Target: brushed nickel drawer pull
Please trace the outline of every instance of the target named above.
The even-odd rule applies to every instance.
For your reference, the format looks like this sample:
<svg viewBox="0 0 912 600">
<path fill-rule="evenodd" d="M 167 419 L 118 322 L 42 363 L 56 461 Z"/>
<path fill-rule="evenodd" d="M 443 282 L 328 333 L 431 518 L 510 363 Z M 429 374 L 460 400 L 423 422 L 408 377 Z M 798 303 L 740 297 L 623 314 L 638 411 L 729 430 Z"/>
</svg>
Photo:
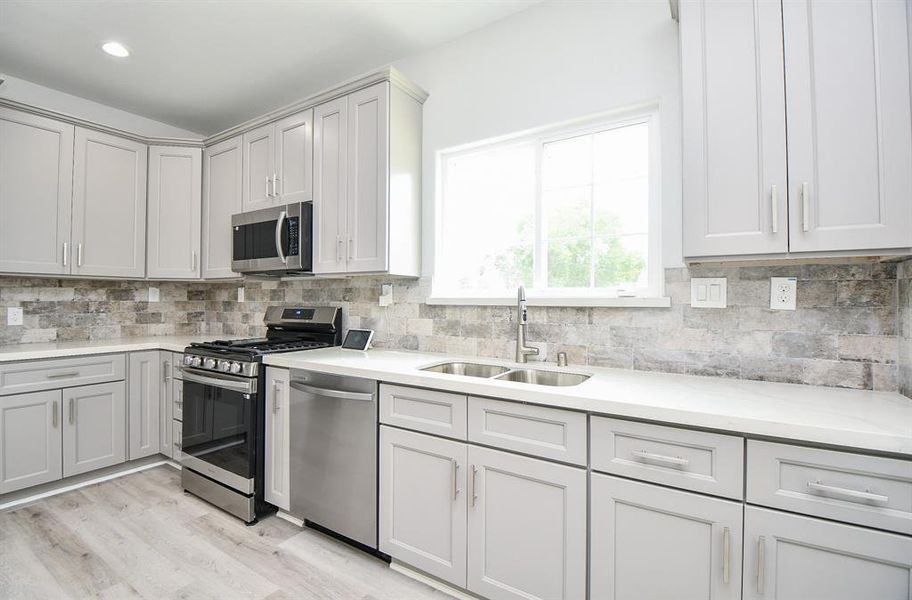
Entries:
<svg viewBox="0 0 912 600">
<path fill-rule="evenodd" d="M 78 371 L 72 371 L 70 372 L 50 373 L 46 374 L 46 379 L 67 378 L 79 376 L 80 372 Z"/>
<path fill-rule="evenodd" d="M 725 527 L 723 530 L 723 584 L 730 584 L 731 562 L 731 532 L 729 527 Z"/>
<path fill-rule="evenodd" d="M 763 595 L 765 588 L 765 580 L 764 576 L 765 566 L 765 537 L 761 535 L 758 539 L 757 556 L 757 577 L 756 586 L 758 594 Z"/>
<path fill-rule="evenodd" d="M 75 403 L 73 398 L 69 398 L 69 423 L 72 425 L 75 421 Z"/>
<path fill-rule="evenodd" d="M 663 463 L 672 466 L 682 468 L 689 465 L 689 459 L 658 454 L 648 452 L 644 450 L 639 450 L 631 453 L 634 457 L 642 461 L 650 462 Z"/>
<path fill-rule="evenodd" d="M 854 501 L 867 501 L 881 503 L 887 503 L 889 500 L 889 496 L 873 493 L 867 490 L 862 491 L 823 484 L 819 481 L 807 483 L 808 488 L 817 492 L 824 494 L 836 495 L 843 496 Z"/>
<path fill-rule="evenodd" d="M 54 400 L 53 403 L 52 422 L 53 428 L 58 428 L 59 412 L 59 404 L 58 400 Z"/>
</svg>

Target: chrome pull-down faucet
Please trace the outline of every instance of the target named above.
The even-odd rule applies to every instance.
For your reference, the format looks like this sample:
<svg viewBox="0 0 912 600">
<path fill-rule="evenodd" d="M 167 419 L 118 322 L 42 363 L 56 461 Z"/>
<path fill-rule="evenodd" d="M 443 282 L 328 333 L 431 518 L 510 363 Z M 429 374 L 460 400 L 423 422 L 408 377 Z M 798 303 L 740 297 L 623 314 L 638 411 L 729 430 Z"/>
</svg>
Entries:
<svg viewBox="0 0 912 600">
<path fill-rule="evenodd" d="M 519 363 L 526 363 L 528 355 L 539 355 L 539 349 L 535 347 L 526 346 L 526 327 L 528 320 L 527 308 L 525 290 L 523 286 L 519 286 L 517 298 L 517 328 L 516 351 L 515 361 Z"/>
</svg>

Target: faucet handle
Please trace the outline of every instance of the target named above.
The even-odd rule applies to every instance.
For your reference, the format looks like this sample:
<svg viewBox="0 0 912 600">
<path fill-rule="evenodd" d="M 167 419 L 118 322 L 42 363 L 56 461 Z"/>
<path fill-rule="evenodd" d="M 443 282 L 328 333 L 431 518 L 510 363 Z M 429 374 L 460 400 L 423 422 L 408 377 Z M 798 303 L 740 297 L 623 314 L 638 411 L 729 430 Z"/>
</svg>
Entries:
<svg viewBox="0 0 912 600">
<path fill-rule="evenodd" d="M 568 357 L 566 352 L 562 351 L 557 353 L 557 367 L 566 367 L 568 364 Z"/>
</svg>

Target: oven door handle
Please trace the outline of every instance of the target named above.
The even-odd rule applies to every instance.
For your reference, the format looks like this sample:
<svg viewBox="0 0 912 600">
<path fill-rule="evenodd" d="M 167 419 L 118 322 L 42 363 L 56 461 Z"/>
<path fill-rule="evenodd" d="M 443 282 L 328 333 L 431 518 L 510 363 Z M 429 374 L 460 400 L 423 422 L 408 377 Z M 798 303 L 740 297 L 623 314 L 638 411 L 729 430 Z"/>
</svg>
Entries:
<svg viewBox="0 0 912 600">
<path fill-rule="evenodd" d="M 348 400 L 363 401 L 370 402 L 374 400 L 374 395 L 369 393 L 348 392 L 311 386 L 293 379 L 290 383 L 290 387 L 296 390 L 315 396 L 320 396 Z"/>
<path fill-rule="evenodd" d="M 237 380 L 203 375 L 182 367 L 181 369 L 184 381 L 189 381 L 206 385 L 211 385 L 217 387 L 250 394 L 256 393 L 256 380 Z"/>
<path fill-rule="evenodd" d="M 286 219 L 286 211 L 282 210 L 279 215 L 276 223 L 275 236 L 276 251 L 279 259 L 283 264 L 288 262 L 283 250 L 281 236 L 284 223 Z"/>
</svg>

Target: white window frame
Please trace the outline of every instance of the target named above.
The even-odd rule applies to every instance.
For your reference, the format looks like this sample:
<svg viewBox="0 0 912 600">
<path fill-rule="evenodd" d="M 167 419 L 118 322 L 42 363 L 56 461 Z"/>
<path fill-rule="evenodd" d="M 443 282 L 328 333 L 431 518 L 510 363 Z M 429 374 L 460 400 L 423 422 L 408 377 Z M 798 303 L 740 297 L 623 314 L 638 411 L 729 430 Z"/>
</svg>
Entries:
<svg viewBox="0 0 912 600">
<path fill-rule="evenodd" d="M 546 143 L 632 125 L 646 123 L 649 127 L 648 249 L 647 253 L 648 283 L 646 287 L 633 290 L 615 289 L 593 289 L 589 292 L 579 288 L 562 290 L 557 288 L 527 290 L 528 304 L 544 306 L 625 306 L 670 307 L 670 299 L 664 296 L 664 269 L 662 264 L 661 153 L 658 104 L 650 103 L 511 135 L 443 150 L 436 152 L 436 170 L 438 174 L 435 191 L 434 272 L 428 304 L 459 305 L 513 305 L 516 301 L 515 297 L 497 297 L 469 293 L 456 295 L 440 294 L 436 274 L 443 244 L 443 222 L 445 215 L 446 164 L 448 159 L 466 154 L 518 145 L 533 144 L 535 148 L 537 181 L 535 202 L 534 281 L 538 283 L 546 279 L 546 271 L 542 202 L 542 151 Z"/>
</svg>

